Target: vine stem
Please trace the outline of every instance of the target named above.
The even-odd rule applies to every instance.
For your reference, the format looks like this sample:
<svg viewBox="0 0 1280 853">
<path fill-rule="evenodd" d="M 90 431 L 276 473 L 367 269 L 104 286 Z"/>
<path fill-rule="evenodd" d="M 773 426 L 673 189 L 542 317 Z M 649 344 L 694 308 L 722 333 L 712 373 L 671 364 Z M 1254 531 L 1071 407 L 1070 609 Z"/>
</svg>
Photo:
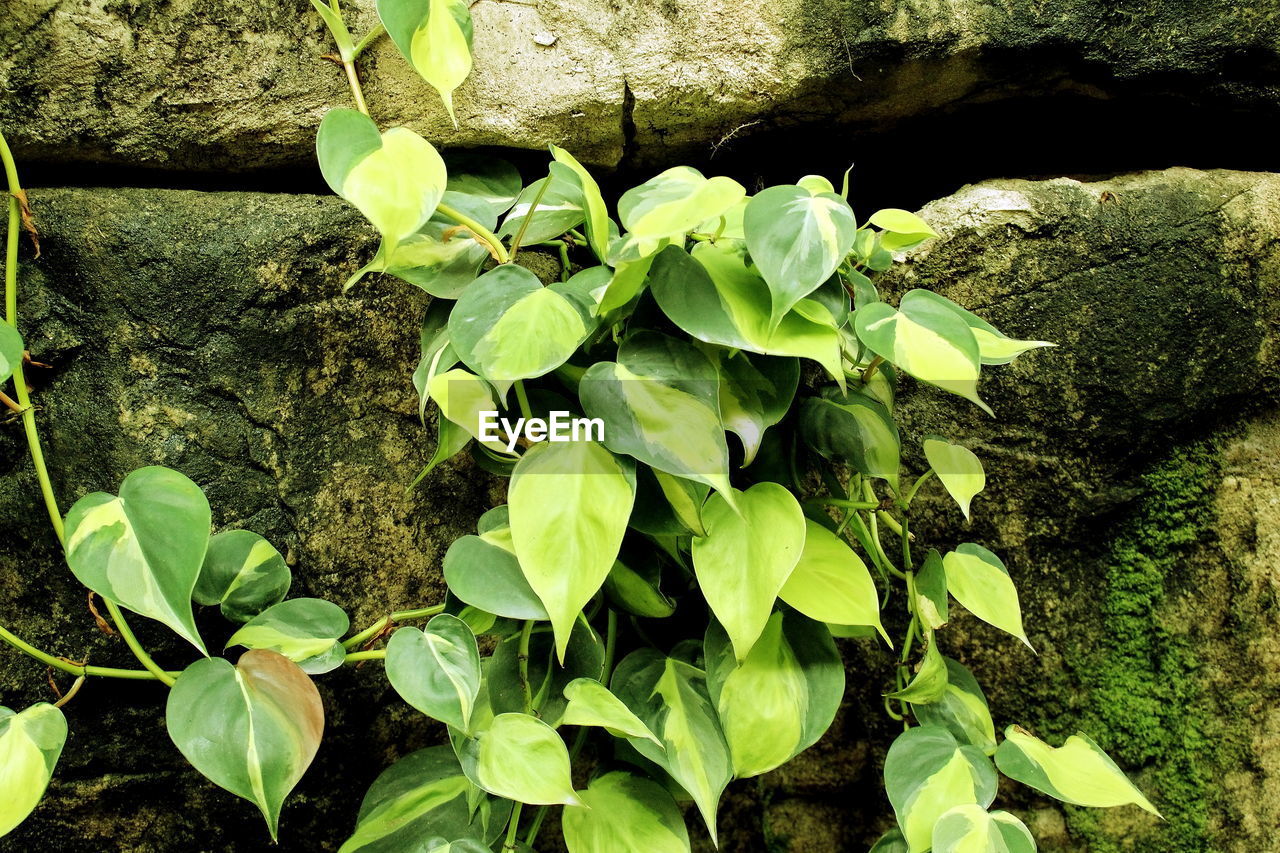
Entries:
<svg viewBox="0 0 1280 853">
<path fill-rule="evenodd" d="M 444 603 L 423 608 L 396 611 L 381 619 L 351 637 L 342 644 L 345 649 L 349 650 L 357 648 L 379 634 L 392 624 L 402 622 L 431 617 L 443 612 L 445 606 Z"/>
<path fill-rule="evenodd" d="M 31 645 L 0 625 L 0 639 L 16 649 L 53 668 L 78 677 L 105 677 L 134 680 L 157 680 L 155 673 L 145 670 L 135 670 L 77 664 L 47 653 Z"/>
<path fill-rule="evenodd" d="M 103 600 L 121 636 L 140 663 L 159 680 L 167 686 L 172 687 L 176 681 L 174 677 L 160 667 L 150 656 L 136 638 L 118 606 L 114 601 L 104 597 Z"/>
<path fill-rule="evenodd" d="M 18 265 L 18 253 L 21 224 L 21 201 L 24 197 L 13 156 L 4 135 L 0 131 L 0 155 L 8 187 L 9 197 L 5 263 L 5 320 L 12 327 L 17 328 Z M 23 367 L 20 363 L 14 366 L 13 379 L 17 401 L 22 410 L 21 417 L 28 446 L 51 525 L 60 543 L 65 546 L 64 526 L 48 471 L 24 374 Z"/>
<path fill-rule="evenodd" d="M 532 631 L 534 624 L 534 620 L 526 620 L 522 628 L 518 648 L 518 673 L 524 701 L 524 709 L 526 714 L 532 714 L 532 691 L 528 673 L 529 667 L 530 647 Z"/>
</svg>

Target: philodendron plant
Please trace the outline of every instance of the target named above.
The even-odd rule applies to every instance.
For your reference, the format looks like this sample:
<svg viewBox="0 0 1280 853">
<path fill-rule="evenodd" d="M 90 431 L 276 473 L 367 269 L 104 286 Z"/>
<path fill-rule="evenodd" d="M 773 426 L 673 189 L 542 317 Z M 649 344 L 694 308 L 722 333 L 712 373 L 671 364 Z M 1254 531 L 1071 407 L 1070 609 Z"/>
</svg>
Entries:
<svg viewBox="0 0 1280 853">
<path fill-rule="evenodd" d="M 869 685 L 902 730 L 885 755 L 884 786 L 897 823 L 872 850 L 1029 852 L 1036 843 L 1017 815 L 993 809 L 999 773 L 1068 804 L 1154 808 L 1087 735 L 1055 747 L 1014 725 L 999 735 L 974 674 L 942 651 L 952 602 L 1029 646 L 1013 579 L 997 554 L 971 542 L 944 553 L 918 545 L 912 505 L 921 488 L 942 488 L 966 517 L 986 481 L 980 459 L 947 436 L 900 436 L 893 414 L 901 375 L 991 411 L 978 394 L 980 371 L 1049 344 L 1010 338 L 946 297 L 919 289 L 886 303 L 873 281 L 904 251 L 938 235 L 918 215 L 890 208 L 858 222 L 842 188 L 815 174 L 750 195 L 739 182 L 678 165 L 621 194 L 611 214 L 594 178 L 569 152 L 552 145 L 548 173 L 525 186 L 517 169 L 499 160 L 471 158 L 451 167 L 430 143 L 405 127 L 382 131 L 367 113 L 354 63 L 377 31 L 356 42 L 337 7 L 314 0 L 335 37 L 359 110 L 331 109 L 317 133 L 318 164 L 332 189 L 366 215 L 383 241 L 345 288 L 387 286 L 364 278 L 382 272 L 431 293 L 413 385 L 435 419 L 436 447 L 419 480 L 468 450 L 476 466 L 508 480 L 507 499 L 450 546 L 443 562 L 446 601 L 392 614 L 355 633 L 338 604 L 288 596 L 291 569 L 271 543 L 246 529 L 211 533 L 211 510 L 200 488 L 179 472 L 153 466 L 130 473 L 116 492 L 85 495 L 62 518 L 48 480 L 23 373 L 24 349 L 16 329 L 17 241 L 27 208 L 8 149 L 0 142 L 11 192 L 6 273 L 8 324 L 0 324 L 0 369 L 14 386 L 47 509 L 73 575 L 97 596 L 144 669 L 102 668 L 47 654 L 0 627 L 0 639 L 73 677 L 156 679 L 170 686 L 165 717 L 174 744 L 201 774 L 259 808 L 274 839 L 284 802 L 318 751 L 325 710 L 312 678 L 348 663 L 384 659 L 387 680 L 406 703 L 440 725 L 441 745 L 410 753 L 386 769 L 368 791 L 342 853 L 534 850 L 549 808 L 560 809 L 564 843 L 572 853 L 688 852 L 691 832 L 717 837 L 717 806 L 730 782 L 769 773 L 817 742 L 831 725 L 847 689 L 840 643 L 883 644 L 896 652 L 891 682 Z M 378 11 L 400 50 L 446 100 L 470 70 L 471 18 L 462 0 L 381 0 Z M 0 708 L 0 834 L 13 829 L 39 802 L 68 733 L 59 707 L 40 703 L 19 713 Z M 181 673 L 160 669 L 132 634 L 123 610 L 166 624 L 199 654 Z M 195 624 L 193 606 L 217 607 L 237 628 L 227 644 L 237 660 L 212 655 Z M 533 246 L 561 258 L 559 279 L 546 282 L 517 262 Z M 903 466 L 903 445 L 922 451 L 923 471 Z"/>
</svg>

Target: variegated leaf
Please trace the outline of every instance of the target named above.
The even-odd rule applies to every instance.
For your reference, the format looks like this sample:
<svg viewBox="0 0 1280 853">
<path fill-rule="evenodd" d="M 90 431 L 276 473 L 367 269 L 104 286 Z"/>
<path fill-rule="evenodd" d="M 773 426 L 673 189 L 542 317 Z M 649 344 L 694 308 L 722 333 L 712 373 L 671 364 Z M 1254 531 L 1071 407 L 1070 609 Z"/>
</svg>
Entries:
<svg viewBox="0 0 1280 853">
<path fill-rule="evenodd" d="M 6 835 L 26 819 L 41 801 L 62 751 L 68 733 L 66 719 L 61 710 L 47 703 L 38 703 L 18 713 L 0 705 L 0 837 Z"/>
<path fill-rule="evenodd" d="M 975 616 L 1013 635 L 1032 648 L 1024 630 L 1017 591 L 1005 565 L 995 554 L 976 544 L 966 543 L 945 555 L 943 559 L 948 589 L 951 595 Z"/>
<path fill-rule="evenodd" d="M 984 809 L 991 804 L 996 793 L 997 776 L 987 757 L 974 747 L 960 745 L 946 728 L 924 725 L 911 728 L 899 735 L 889 749 L 884 766 L 885 787 L 910 853 L 923 853 L 931 848 L 933 827 L 941 816 L 954 807 L 967 804 L 976 804 Z"/>
<path fill-rule="evenodd" d="M 476 785 L 493 795 L 533 805 L 582 805 L 573 787 L 570 759 L 567 747 L 553 728 L 530 714 L 504 713 L 496 716 L 485 730 L 459 743 L 459 757 L 465 772 Z"/>
<path fill-rule="evenodd" d="M 1009 726 L 995 756 L 997 767 L 1007 776 L 1064 802 L 1087 807 L 1110 807 L 1133 804 L 1159 817 L 1159 812 L 1125 775 L 1110 757 L 1091 739 L 1082 733 L 1069 737 L 1061 747 L 1052 747 L 1018 726 Z"/>
<path fill-rule="evenodd" d="M 661 746 L 661 742 L 635 714 L 600 682 L 590 678 L 578 678 L 569 683 L 563 690 L 567 703 L 558 725 L 594 726 L 604 728 L 617 737 L 636 738 L 646 738 Z"/>
<path fill-rule="evenodd" d="M 861 625 L 873 627 L 889 643 L 889 639 L 881 623 L 878 591 L 867 567 L 857 553 L 831 531 L 811 519 L 805 519 L 805 542 L 800 557 L 779 593 L 780 599 L 812 619 L 839 625 Z"/>
<path fill-rule="evenodd" d="M 604 853 L 608 851 L 642 851 L 646 853 L 689 853 L 690 842 L 682 813 L 671 796 L 661 785 L 630 773 L 615 771 L 596 778 L 581 795 L 582 807 L 566 807 L 562 820 L 564 837 L 569 853 Z"/>
<path fill-rule="evenodd" d="M 309 674 L 319 674 L 333 670 L 344 663 L 346 653 L 339 639 L 350 629 L 349 617 L 340 607 L 323 599 L 299 598 L 285 601 L 268 608 L 239 629 L 228 640 L 225 647 L 242 646 L 252 649 L 265 649 L 276 652 L 288 658 Z"/>
<path fill-rule="evenodd" d="M 962 446 L 937 437 L 931 437 L 924 440 L 923 447 L 927 460 L 948 492 L 962 510 L 965 517 L 969 518 L 971 501 L 986 486 L 985 473 L 981 462 L 973 452 Z"/>
<path fill-rule="evenodd" d="M 200 605 L 218 605 L 223 615 L 231 621 L 246 622 L 284 599 L 291 584 L 291 571 L 278 551 L 260 535 L 246 530 L 227 530 L 210 538 L 205 558 L 192 597 Z"/>
<path fill-rule="evenodd" d="M 388 643 L 386 659 L 387 678 L 403 699 L 421 712 L 464 732 L 471 731 L 471 718 L 480 691 L 481 673 L 480 657 L 475 636 L 465 622 L 450 614 L 440 614 L 431 619 L 425 628 L 404 627 L 397 630 Z"/>
<path fill-rule="evenodd" d="M 458 124 L 453 105 L 452 94 L 468 77 L 472 68 L 471 46 L 473 30 L 469 4 L 464 0 L 377 0 L 378 14 L 388 33 L 408 62 L 439 94 L 454 126 Z"/>
<path fill-rule="evenodd" d="M 919 705 L 914 708 L 915 715 L 922 724 L 931 724 L 946 727 L 960 743 L 975 746 L 989 756 L 995 753 L 996 746 L 994 725 L 985 695 L 977 681 L 969 670 L 954 660 L 944 658 L 947 669 L 947 683 L 945 692 L 937 701 L 927 704 Z"/>
</svg>

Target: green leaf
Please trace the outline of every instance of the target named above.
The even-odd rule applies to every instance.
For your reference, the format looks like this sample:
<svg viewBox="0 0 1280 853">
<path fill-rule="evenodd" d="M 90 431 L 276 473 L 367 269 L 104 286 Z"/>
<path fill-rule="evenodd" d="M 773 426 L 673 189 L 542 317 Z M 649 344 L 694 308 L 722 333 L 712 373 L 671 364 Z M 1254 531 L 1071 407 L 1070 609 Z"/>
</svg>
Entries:
<svg viewBox="0 0 1280 853">
<path fill-rule="evenodd" d="M 191 597 L 200 605 L 219 605 L 223 616 L 232 621 L 245 622 L 284 599 L 291 584 L 291 571 L 278 551 L 260 535 L 246 530 L 227 530 L 210 538 L 202 567 Z"/>
<path fill-rule="evenodd" d="M 731 756 L 707 690 L 706 673 L 679 659 L 666 657 L 650 648 L 628 654 L 619 664 L 611 681 L 611 689 L 662 742 L 662 748 L 641 737 L 630 741 L 639 753 L 666 771 L 694 800 L 714 842 L 717 838 L 716 813 L 719 798 L 733 775 Z"/>
<path fill-rule="evenodd" d="M 935 549 L 930 549 L 922 566 L 915 579 L 915 589 L 917 597 L 917 609 L 927 628 L 935 630 L 944 626 L 949 621 L 949 608 L 946 576 L 942 555 Z"/>
<path fill-rule="evenodd" d="M 603 316 L 624 307 L 643 290 L 658 249 L 655 247 L 655 252 L 635 260 L 621 261 L 617 263 L 605 291 L 600 300 L 597 311 L 598 315 Z"/>
<path fill-rule="evenodd" d="M 824 625 L 793 612 L 775 612 L 744 662 L 737 663 L 727 635 L 717 623 L 710 623 L 704 643 L 709 689 L 732 755 L 735 777 L 744 778 L 759 775 L 776 768 L 817 742 L 831 725 L 843 697 L 845 685 L 844 668 L 829 631 Z"/>
<path fill-rule="evenodd" d="M 727 177 L 706 178 L 697 169 L 678 165 L 623 193 L 618 202 L 618 213 L 623 226 L 633 237 L 651 244 L 641 248 L 641 254 L 647 255 L 655 251 L 659 240 L 679 240 L 705 220 L 718 218 L 744 198 L 746 193 L 741 184 Z"/>
<path fill-rule="evenodd" d="M 430 219 L 442 197 L 447 181 L 445 164 L 434 147 L 416 133 L 404 128 L 394 128 L 381 134 L 370 118 L 354 110 L 339 108 L 327 112 L 317 135 L 317 153 L 322 173 L 333 191 L 356 207 L 379 231 L 386 246 L 392 248 L 421 229 Z"/>
<path fill-rule="evenodd" d="M 675 601 L 660 590 L 660 568 L 652 557 L 643 562 L 632 561 L 624 555 L 612 567 L 604 585 L 605 592 L 616 606 L 629 613 L 646 618 L 665 618 L 675 613 Z"/>
<path fill-rule="evenodd" d="M 536 625 L 531 636 L 527 668 L 533 711 L 542 719 L 550 721 L 559 720 L 568 704 L 564 691 L 570 683 L 580 678 L 599 680 L 604 677 L 604 643 L 584 617 L 575 623 L 565 655 L 563 666 L 557 662 L 553 633 L 547 625 Z M 493 713 L 521 712 L 524 708 L 524 690 L 520 680 L 519 635 L 515 633 L 502 639 L 489 660 L 485 676 L 488 687 L 488 700 Z"/>
<path fill-rule="evenodd" d="M 439 443 L 436 456 L 440 455 L 440 447 L 446 447 L 448 451 L 446 458 L 461 449 L 472 436 L 478 438 L 482 434 L 481 413 L 497 411 L 490 385 L 480 378 L 460 368 L 454 368 L 431 377 L 427 384 L 428 394 L 437 404 L 444 419 L 439 422 Z M 487 440 L 483 444 L 496 452 L 505 454 L 505 444 L 500 440 Z M 446 421 L 457 429 L 446 430 Z M 434 460 L 429 469 L 439 460 Z"/>
<path fill-rule="evenodd" d="M 51 704 L 38 703 L 18 713 L 0 705 L 0 838 L 8 834 L 32 812 L 42 799 L 67 738 L 67 723 L 62 711 Z"/>
<path fill-rule="evenodd" d="M 986 482 L 984 469 L 978 457 L 965 447 L 936 437 L 927 439 L 922 443 L 926 458 L 948 492 L 960 507 L 967 520 L 970 516 L 970 505 L 973 497 L 983 490 Z"/>
<path fill-rule="evenodd" d="M 930 630 L 924 656 L 908 685 L 901 690 L 888 694 L 887 698 L 901 700 L 920 706 L 938 702 L 946 693 L 948 686 L 948 670 L 945 659 L 938 649 L 936 639 Z"/>
<path fill-rule="evenodd" d="M 719 413 L 717 375 L 711 362 L 691 344 L 647 330 L 630 337 L 619 348 L 617 362 L 598 362 L 588 369 L 579 385 L 579 395 L 587 415 L 605 422 L 604 443 L 613 452 L 629 455 L 660 471 L 706 484 L 724 493 L 729 487 L 728 449 Z"/>
<path fill-rule="evenodd" d="M 997 786 L 996 774 L 987 757 L 974 747 L 960 745 L 946 728 L 924 725 L 909 729 L 897 737 L 886 755 L 884 771 L 886 790 L 911 853 L 929 850 L 932 844 L 932 830 L 938 819 L 953 807 L 973 803 L 985 808 L 993 801 Z"/>
<path fill-rule="evenodd" d="M 280 654 L 288 658 L 309 674 L 322 674 L 341 666 L 345 659 L 345 651 L 340 641 L 350 628 L 349 618 L 340 607 L 323 599 L 311 598 L 298 598 L 276 604 L 255 617 L 233 634 L 226 643 L 227 648 L 237 645 L 252 649 L 266 649 Z"/>
<path fill-rule="evenodd" d="M 943 557 L 948 589 L 951 595 L 976 617 L 1017 637 L 1031 649 L 1030 643 L 1024 631 L 1017 591 L 1003 563 L 996 555 L 976 544 L 965 543 Z"/>
<path fill-rule="evenodd" d="M 166 723 L 170 737 L 187 760 L 213 783 L 255 804 L 263 814 L 274 842 L 282 803 L 310 765 L 319 746 L 325 724 L 321 698 L 310 678 L 294 663 L 274 652 L 256 649 L 245 652 L 234 667 L 222 658 L 198 660 L 183 672 L 169 693 L 166 710 Z"/>
<path fill-rule="evenodd" d="M 711 352 L 719 371 L 719 406 L 725 428 L 735 433 L 742 440 L 744 451 L 743 467 L 750 465 L 758 452 L 765 430 L 781 421 L 789 411 L 799 382 L 800 365 L 797 359 L 756 356 L 714 348 Z"/>
<path fill-rule="evenodd" d="M 778 596 L 789 605 L 812 619 L 840 625 L 863 625 L 872 627 L 890 643 L 881 622 L 878 591 L 865 563 L 847 544 L 821 524 L 805 518 L 805 540 L 800 557 Z"/>
<path fill-rule="evenodd" d="M 934 237 L 939 235 L 918 215 L 902 209 L 889 208 L 880 210 L 872 215 L 868 220 L 870 224 L 883 230 L 899 234 L 912 235 L 922 234 Z"/>
<path fill-rule="evenodd" d="M 834 193 L 835 189 L 830 180 L 820 175 L 807 175 L 797 180 L 796 185 L 807 190 L 814 195 L 818 195 L 824 193 Z M 847 199 L 847 195 L 842 196 Z"/>
<path fill-rule="evenodd" d="M 535 275 L 523 267 L 502 265 L 480 276 L 465 292 L 453 308 L 448 325 L 450 340 L 460 359 L 480 376 L 490 380 L 511 381 L 544 375 L 562 365 L 584 340 L 588 332 L 589 314 L 555 288 L 544 287 Z"/>
<path fill-rule="evenodd" d="M 0 323 L 0 382 L 7 380 L 22 363 L 25 349 L 21 336 L 14 326 L 4 323 Z"/>
<path fill-rule="evenodd" d="M 471 732 L 471 718 L 479 694 L 481 677 L 480 659 L 475 636 L 465 622 L 450 614 L 441 614 L 432 618 L 423 629 L 404 627 L 396 631 L 388 643 L 385 663 L 387 678 L 403 699 L 422 713 L 465 732 Z"/>
<path fill-rule="evenodd" d="M 590 247 L 602 263 L 607 258 L 610 235 L 610 224 L 607 208 L 597 183 L 585 168 L 568 152 L 552 143 L 550 150 L 555 161 L 568 167 L 576 177 L 581 188 L 584 202 L 586 233 Z"/>
<path fill-rule="evenodd" d="M 458 123 L 453 107 L 452 94 L 468 77 L 472 68 L 471 46 L 473 30 L 469 6 L 465 0 L 377 0 L 377 10 L 381 21 L 403 56 L 422 78 L 438 92 L 455 128 Z"/>
<path fill-rule="evenodd" d="M 596 853 L 632 851 L 647 853 L 690 853 L 690 842 L 682 813 L 668 792 L 655 782 L 625 772 L 615 771 L 596 778 L 580 796 L 584 806 L 565 808 L 562 820 L 564 839 L 569 853 Z"/>
<path fill-rule="evenodd" d="M 561 163 L 551 162 L 548 176 L 533 183 L 522 191 L 504 221 L 497 235 L 507 238 L 514 237 L 528 218 L 529 222 L 523 238 L 523 245 L 530 245 L 550 240 L 583 223 L 586 216 L 586 203 L 579 179 L 571 168 Z M 532 203 L 542 196 L 535 210 Z"/>
<path fill-rule="evenodd" d="M 569 753 L 563 741 L 553 728 L 535 717 L 520 713 L 497 714 L 487 729 L 460 744 L 460 759 L 465 772 L 479 786 L 493 795 L 533 805 L 580 805 L 581 801 L 573 789 Z"/>
<path fill-rule="evenodd" d="M 971 803 L 958 806 L 943 814 L 933 828 L 932 837 L 932 848 L 935 853 L 1034 853 L 1036 848 L 1029 830 L 1014 816 L 1006 812 L 989 813 L 982 807 Z"/>
<path fill-rule="evenodd" d="M 806 525 L 800 505 L 788 490 L 776 483 L 764 482 L 736 494 L 737 512 L 721 494 L 712 495 L 702 513 L 708 535 L 692 540 L 692 558 L 699 585 L 711 609 L 731 639 L 737 659 L 743 662 L 768 622 L 776 599 L 798 561 L 805 545 Z"/>
<path fill-rule="evenodd" d="M 1010 726 L 1005 731 L 1005 738 L 995 753 L 996 764 L 1006 776 L 1064 802 L 1086 807 L 1110 807 L 1133 804 L 1159 817 L 1159 812 L 1094 741 L 1082 733 L 1070 736 L 1061 747 L 1054 748 L 1017 726 Z"/>
<path fill-rule="evenodd" d="M 446 158 L 448 169 L 448 179 L 446 187 L 447 199 L 463 196 L 481 202 L 489 208 L 493 221 L 511 208 L 521 192 L 522 183 L 519 171 L 508 161 L 485 154 L 467 151 L 449 153 Z"/>
<path fill-rule="evenodd" d="M 870 849 L 869 853 L 908 853 L 909 848 L 899 828 L 894 827 L 883 834 Z"/>
<path fill-rule="evenodd" d="M 616 737 L 627 738 L 646 738 L 661 746 L 661 742 L 632 711 L 597 680 L 586 678 L 578 678 L 569 683 L 563 691 L 567 704 L 558 725 L 592 726 L 604 728 Z"/>
<path fill-rule="evenodd" d="M 555 631 L 558 656 L 562 661 L 572 628 L 579 612 L 601 587 L 617 556 L 635 498 L 635 470 L 596 442 L 540 443 L 525 453 L 516 466 L 509 489 L 510 520 L 514 547 L 525 577 L 546 608 Z"/>
<path fill-rule="evenodd" d="M 526 580 L 516 557 L 509 524 L 504 524 L 476 536 L 468 535 L 455 540 L 449 547 L 443 562 L 444 576 L 450 590 L 459 600 L 485 611 L 504 618 L 546 620 L 550 617 L 541 601 Z"/>
<path fill-rule="evenodd" d="M 1001 365 L 1010 363 L 1023 353 L 1032 349 L 1057 346 L 1049 342 L 1012 339 L 1006 336 L 985 320 L 963 308 L 954 302 L 934 292 L 925 290 L 910 291 L 913 300 L 932 303 L 950 310 L 966 322 L 978 343 L 981 363 L 985 365 Z"/>
<path fill-rule="evenodd" d="M 207 655 L 194 621 L 191 598 L 203 565 L 210 532 L 211 516 L 208 502 L 198 486 L 182 474 L 163 467 L 146 467 L 131 472 L 121 484 L 119 497 L 97 491 L 78 500 L 66 516 L 66 560 L 78 580 L 95 593 L 141 615 L 163 622 Z"/>
<path fill-rule="evenodd" d="M 451 345 L 447 324 L 451 306 L 443 300 L 433 300 L 427 310 L 420 331 L 420 360 L 412 376 L 412 381 L 419 396 L 419 418 L 425 425 L 425 411 L 430 398 L 429 383 L 437 375 L 455 366 L 459 360 Z"/>
<path fill-rule="evenodd" d="M 435 836 L 457 839 L 474 839 L 488 844 L 496 841 L 508 819 L 511 809 L 511 802 L 484 796 L 474 811 L 468 803 L 475 789 L 465 775 L 451 749 L 445 746 L 436 746 L 410 753 L 382 772 L 366 792 L 359 811 L 355 833 L 340 847 L 340 853 L 419 853 L 424 838 Z"/>
<path fill-rule="evenodd" d="M 714 244 L 706 242 L 695 245 L 692 256 L 677 246 L 668 247 L 658 254 L 649 273 L 650 287 L 660 308 L 677 326 L 700 341 L 766 355 L 805 357 L 818 361 L 839 384 L 844 382 L 840 353 L 840 336 L 833 317 L 828 324 L 811 319 L 822 314 L 814 310 L 806 314 L 794 311 L 784 316 L 777 327 L 770 327 L 770 295 L 767 285 L 753 267 L 748 266 L 742 245 L 730 240 Z"/>
<path fill-rule="evenodd" d="M 947 670 L 947 689 L 938 701 L 925 705 L 918 705 L 913 710 L 920 723 L 938 725 L 947 728 L 960 743 L 975 746 L 988 756 L 996 752 L 995 730 L 986 698 L 980 686 L 970 671 L 954 660 L 944 658 Z"/>
<path fill-rule="evenodd" d="M 863 305 L 854 315 L 853 324 L 862 343 L 875 353 L 917 379 L 972 401 L 990 415 L 992 410 L 978 397 L 977 382 L 980 371 L 979 347 L 973 333 L 963 319 L 944 306 L 916 295 L 925 292 L 916 290 L 903 297 L 898 310 L 880 302 Z"/>
<path fill-rule="evenodd" d="M 490 256 L 488 248 L 465 232 L 458 234 L 456 223 L 436 215 L 420 230 L 391 247 L 384 243 L 372 262 L 355 274 L 347 283 L 347 289 L 367 273 L 381 271 L 399 278 L 434 296 L 444 299 L 458 299 L 480 273 L 480 269 Z"/>
<path fill-rule="evenodd" d="M 852 246 L 856 229 L 854 215 L 848 203 L 841 197 L 829 192 L 813 192 L 805 187 L 781 185 L 769 188 L 753 197 L 748 204 L 744 216 L 744 227 L 747 249 L 767 284 L 771 297 L 770 328 L 776 328 L 785 314 L 802 299 L 830 278 Z"/>
<path fill-rule="evenodd" d="M 863 394 L 851 394 L 843 399 L 834 394 L 829 397 L 807 398 L 801 408 L 800 432 L 805 442 L 812 450 L 828 460 L 848 465 L 865 476 L 887 480 L 895 491 L 899 491 L 900 451 L 900 437 L 893 416 L 882 403 Z"/>
</svg>

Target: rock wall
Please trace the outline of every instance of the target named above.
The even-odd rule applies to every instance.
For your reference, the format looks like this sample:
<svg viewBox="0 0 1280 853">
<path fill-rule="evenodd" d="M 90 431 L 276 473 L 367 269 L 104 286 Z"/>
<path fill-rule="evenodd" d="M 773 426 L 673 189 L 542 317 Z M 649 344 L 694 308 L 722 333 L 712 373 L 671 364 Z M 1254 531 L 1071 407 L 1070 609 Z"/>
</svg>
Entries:
<svg viewBox="0 0 1280 853">
<path fill-rule="evenodd" d="M 458 93 L 459 129 L 383 39 L 362 62 L 373 113 L 450 145 L 535 149 L 556 141 L 628 184 L 688 157 L 742 177 L 810 171 L 817 149 L 888 152 L 895 128 L 929 121 L 919 163 L 899 153 L 896 172 L 862 160 L 859 171 L 889 187 L 932 169 L 950 189 L 975 170 L 1021 171 L 1047 180 L 984 180 L 927 205 L 923 213 L 941 234 L 883 280 L 890 292 L 926 286 L 980 311 L 1009 333 L 1059 342 L 983 379 L 995 420 L 922 387 L 904 391 L 905 435 L 944 432 L 976 447 L 990 473 L 970 528 L 938 494 L 922 494 L 931 546 L 979 540 L 1003 555 L 1020 585 L 1034 654 L 963 618 L 945 641 L 987 687 L 998 726 L 1018 721 L 1051 740 L 1085 729 L 1134 774 L 1167 818 L 1160 823 L 1133 809 L 1085 812 L 1006 787 L 1001 801 L 1025 815 L 1047 851 L 1280 851 L 1280 573 L 1280 174 L 1171 168 L 1085 182 L 1060 177 L 1015 120 L 986 129 L 1001 145 L 965 154 L 965 133 L 990 105 L 1058 104 L 1064 95 L 1099 104 L 1157 103 L 1160 120 L 1205 137 L 1209 165 L 1235 166 L 1256 133 L 1235 136 L 1204 116 L 1232 115 L 1241 128 L 1264 128 L 1280 114 L 1280 3 L 916 0 L 751 5 L 683 0 L 482 1 L 475 5 L 477 71 Z M 440 598 L 442 550 L 501 495 L 502 486 L 464 460 L 451 463 L 413 492 L 405 489 L 435 444 L 409 383 L 425 297 L 393 279 L 371 281 L 344 297 L 340 281 L 373 253 L 374 235 L 340 200 L 298 192 L 314 185 L 311 146 L 319 116 L 348 97 L 307 0 L 198 4 L 185 0 L 10 0 L 0 21 L 0 122 L 21 158 L 54 187 L 31 190 L 44 255 L 22 257 L 22 328 L 35 357 L 52 367 L 31 372 L 56 487 L 65 504 L 151 462 L 182 469 L 209 493 L 217 527 L 251 527 L 279 545 L 295 572 L 295 591 L 338 601 L 360 622 Z M 69 709 L 72 735 L 48 801 L 0 851 L 273 850 L 243 802 L 205 783 L 167 744 L 156 685 L 91 681 Z M 726 852 L 862 850 L 892 818 L 877 781 L 890 732 L 878 704 L 852 690 L 829 738 L 775 774 L 732 786 L 721 815 Z M 441 738 L 439 728 L 407 709 L 375 671 L 346 668 L 321 679 L 330 725 L 317 762 L 284 810 L 280 850 L 334 850 L 350 829 L 362 790 L 395 757 Z M 11 423 L 0 436 L 0 611 L 28 640 L 103 664 L 132 665 L 123 644 L 100 634 L 44 523 L 19 430 Z M 47 697 L 42 666 L 0 651 L 0 702 L 17 705 Z M 1096 148 L 1089 163 L 1141 162 L 1149 137 L 1069 127 Z M 206 192 L 99 185 L 205 186 L 214 169 L 289 192 Z M 873 683 L 888 661 L 852 641 L 847 647 L 853 684 Z M 186 660 L 163 632 L 134 621 L 165 664 Z M 352 0 L 361 31 L 372 19 L 371 2 Z M 214 637 L 226 629 L 215 615 L 201 624 Z"/>
</svg>

